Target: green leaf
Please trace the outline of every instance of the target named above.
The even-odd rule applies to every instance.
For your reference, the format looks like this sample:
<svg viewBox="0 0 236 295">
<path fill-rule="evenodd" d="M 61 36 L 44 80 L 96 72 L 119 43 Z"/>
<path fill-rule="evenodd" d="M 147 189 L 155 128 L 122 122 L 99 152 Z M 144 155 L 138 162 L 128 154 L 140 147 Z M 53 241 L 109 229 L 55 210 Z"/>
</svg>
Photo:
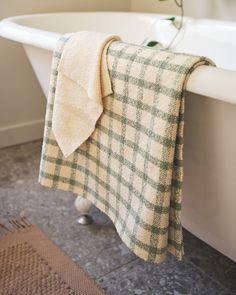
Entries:
<svg viewBox="0 0 236 295">
<path fill-rule="evenodd" d="M 146 46 L 151 47 L 153 47 L 157 45 L 158 44 L 160 43 L 156 41 L 149 41 Z M 163 0 L 158 0 L 161 1 L 165 1 Z"/>
<path fill-rule="evenodd" d="M 168 17 L 170 18 L 166 18 L 165 20 L 169 20 L 173 22 L 175 21 L 175 17 Z M 164 0 L 158 0 L 161 1 L 166 1 Z"/>
</svg>

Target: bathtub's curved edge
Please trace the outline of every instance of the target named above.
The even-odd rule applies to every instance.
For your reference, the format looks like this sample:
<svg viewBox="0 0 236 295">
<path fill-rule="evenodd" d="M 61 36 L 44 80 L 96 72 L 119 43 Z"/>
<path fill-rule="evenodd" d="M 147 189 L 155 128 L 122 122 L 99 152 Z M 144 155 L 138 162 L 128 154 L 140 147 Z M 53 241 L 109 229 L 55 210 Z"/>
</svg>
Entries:
<svg viewBox="0 0 236 295">
<path fill-rule="evenodd" d="M 48 50 L 53 51 L 57 41 L 61 36 L 61 34 L 45 31 L 38 29 L 34 29 L 29 27 L 14 23 L 13 20 L 15 18 L 7 18 L 0 21 L 0 36 L 13 41 L 19 42 L 23 44 L 31 45 L 37 47 Z"/>
<path fill-rule="evenodd" d="M 216 100 L 222 101 L 227 103 L 236 104 L 236 89 L 235 85 L 236 77 L 236 72 L 229 70 L 204 65 L 204 66 L 197 67 L 189 77 L 186 89 L 187 91 L 204 96 L 209 97 Z M 225 85 L 222 88 L 222 82 Z"/>
<path fill-rule="evenodd" d="M 236 72 L 224 69 L 203 66 L 196 69 L 190 76 L 187 85 L 187 91 L 205 96 L 228 103 L 236 104 L 236 89 L 234 86 L 236 79 Z M 16 16 L 3 19 L 0 23 L 0 36 L 23 44 L 29 45 L 51 51 L 53 51 L 57 41 L 62 35 L 62 34 L 34 28 L 23 25 L 17 22 L 19 19 L 30 18 L 33 16 L 68 14 L 68 12 L 64 12 L 62 13 L 47 13 Z M 145 16 L 156 16 L 156 14 L 134 13 L 127 12 L 126 14 L 129 14 Z M 123 12 L 112 12 L 115 14 L 124 14 Z M 106 13 L 110 14 L 111 12 L 100 12 L 98 13 Z M 224 83 L 225 87 L 221 87 L 222 82 Z M 194 21 L 190 17 L 188 21 Z M 70 14 L 75 14 L 78 12 L 73 12 Z M 88 12 L 90 14 L 98 12 Z M 159 17 L 164 15 L 157 14 Z M 208 19 L 203 21 L 208 22 Z"/>
</svg>

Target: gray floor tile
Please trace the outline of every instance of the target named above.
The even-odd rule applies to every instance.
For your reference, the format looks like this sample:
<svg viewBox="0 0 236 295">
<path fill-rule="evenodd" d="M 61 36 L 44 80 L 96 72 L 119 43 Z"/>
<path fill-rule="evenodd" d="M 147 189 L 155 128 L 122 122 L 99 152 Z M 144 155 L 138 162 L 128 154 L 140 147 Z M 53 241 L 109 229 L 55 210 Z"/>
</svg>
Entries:
<svg viewBox="0 0 236 295">
<path fill-rule="evenodd" d="M 215 294 L 224 295 L 229 294 L 228 292 L 215 282 L 207 277 L 201 272 L 199 271 L 190 264 L 186 262 L 176 262 L 174 258 L 170 257 L 167 261 L 159 265 L 144 262 L 139 259 L 111 273 L 104 277 L 97 280 L 98 283 L 109 293 L 113 295 L 182 295 L 186 294 L 197 295 L 217 295 Z"/>
<path fill-rule="evenodd" d="M 187 231 L 184 231 L 185 249 L 185 258 L 190 261 L 196 266 L 207 274 L 215 280 L 219 282 L 226 288 L 236 295 L 236 263 L 231 260 L 214 249 Z"/>
</svg>

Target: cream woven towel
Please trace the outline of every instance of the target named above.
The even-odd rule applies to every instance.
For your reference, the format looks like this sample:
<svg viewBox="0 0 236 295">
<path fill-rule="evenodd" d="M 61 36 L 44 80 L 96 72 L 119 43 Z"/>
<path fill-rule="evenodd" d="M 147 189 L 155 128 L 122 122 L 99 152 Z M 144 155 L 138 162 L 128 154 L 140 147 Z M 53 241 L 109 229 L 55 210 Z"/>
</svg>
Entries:
<svg viewBox="0 0 236 295">
<path fill-rule="evenodd" d="M 114 42 L 107 50 L 107 62 L 112 84 L 113 93 L 103 99 L 104 110 L 97 123 L 93 134 L 72 154 L 66 158 L 62 155 L 51 129 L 51 124 L 55 95 L 54 91 L 57 78 L 57 68 L 60 61 L 60 55 L 69 38 L 64 37 L 59 40 L 54 52 L 53 58 L 49 97 L 48 97 L 44 139 L 40 168 L 39 182 L 47 187 L 73 192 L 93 202 L 97 207 L 108 215 L 114 223 L 118 233 L 126 245 L 140 257 L 146 260 L 159 263 L 164 260 L 168 250 L 181 261 L 183 254 L 183 242 L 181 220 L 181 209 L 183 174 L 184 95 L 185 85 L 188 77 L 195 68 L 202 65 L 214 65 L 205 57 L 196 56 L 119 42 Z"/>
<path fill-rule="evenodd" d="M 67 157 L 79 147 L 94 131 L 95 125 L 103 110 L 102 98 L 110 95 L 112 91 L 110 79 L 107 67 L 106 56 L 107 49 L 112 42 L 120 39 L 117 36 L 96 32 L 83 31 L 73 34 L 65 46 L 61 57 L 58 69 L 58 77 L 56 87 L 54 107 L 52 122 L 52 128 L 57 142 L 64 156 Z"/>
</svg>

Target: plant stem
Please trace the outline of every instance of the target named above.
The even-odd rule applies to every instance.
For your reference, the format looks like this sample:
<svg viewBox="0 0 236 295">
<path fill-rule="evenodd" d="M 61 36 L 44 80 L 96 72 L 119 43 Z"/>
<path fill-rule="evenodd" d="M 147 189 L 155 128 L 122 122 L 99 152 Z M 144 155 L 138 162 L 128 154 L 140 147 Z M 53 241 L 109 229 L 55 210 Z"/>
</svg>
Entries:
<svg viewBox="0 0 236 295">
<path fill-rule="evenodd" d="M 181 17 L 180 24 L 177 28 L 178 30 L 168 46 L 167 47 L 166 49 L 170 49 L 170 48 L 176 39 L 179 34 L 181 29 L 182 29 L 183 25 L 184 9 L 183 4 L 183 0 L 179 0 L 181 1 L 179 3 L 178 0 L 174 0 L 176 4 L 181 10 Z"/>
</svg>

